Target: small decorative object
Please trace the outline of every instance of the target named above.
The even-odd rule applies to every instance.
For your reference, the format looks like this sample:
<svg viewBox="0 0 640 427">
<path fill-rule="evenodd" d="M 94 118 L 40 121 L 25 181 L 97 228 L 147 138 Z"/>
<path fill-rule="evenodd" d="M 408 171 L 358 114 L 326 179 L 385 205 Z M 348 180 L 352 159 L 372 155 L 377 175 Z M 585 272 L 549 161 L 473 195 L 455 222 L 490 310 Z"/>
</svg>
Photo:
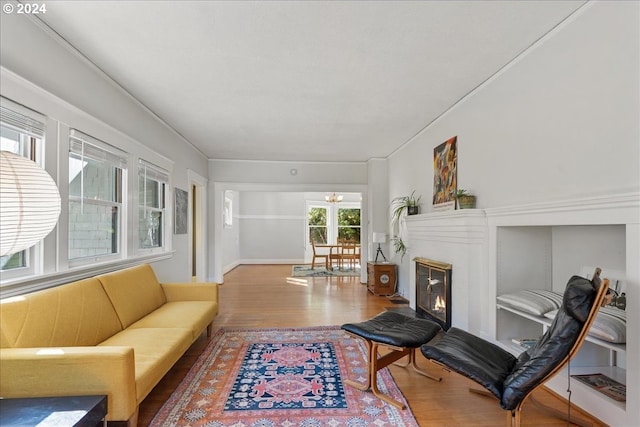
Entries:
<svg viewBox="0 0 640 427">
<path fill-rule="evenodd" d="M 456 193 L 456 197 L 457 203 L 459 209 L 471 209 L 475 208 L 476 202 L 476 196 L 467 193 L 467 190 L 463 189 L 459 189 Z"/>
<path fill-rule="evenodd" d="M 188 230 L 188 192 L 179 188 L 175 188 L 174 195 L 175 193 L 175 215 L 174 234 L 178 235 L 181 234 L 187 234 Z"/>
<path fill-rule="evenodd" d="M 626 293 L 624 292 L 622 292 L 622 294 L 616 298 L 615 299 L 615 305 L 618 309 L 623 310 L 627 309 L 626 308 Z"/>
<path fill-rule="evenodd" d="M 377 264 L 379 255 L 381 255 L 384 260 L 384 262 L 388 262 L 381 248 L 381 243 L 385 243 L 386 241 L 386 233 L 374 232 L 372 238 L 373 236 L 373 241 L 374 243 L 378 243 L 378 248 L 377 248 L 375 261 Z"/>
<path fill-rule="evenodd" d="M 455 199 L 457 184 L 457 136 L 454 136 L 438 146 L 434 150 L 433 166 L 434 172 L 433 205 L 435 209 L 449 210 L 455 208 Z"/>
<path fill-rule="evenodd" d="M 415 190 L 408 196 L 403 196 L 397 197 L 392 200 L 391 204 L 393 208 L 392 217 L 392 223 L 398 223 L 405 209 L 408 215 L 414 215 L 419 213 L 419 205 L 421 200 L 421 196 L 415 197 Z"/>
</svg>

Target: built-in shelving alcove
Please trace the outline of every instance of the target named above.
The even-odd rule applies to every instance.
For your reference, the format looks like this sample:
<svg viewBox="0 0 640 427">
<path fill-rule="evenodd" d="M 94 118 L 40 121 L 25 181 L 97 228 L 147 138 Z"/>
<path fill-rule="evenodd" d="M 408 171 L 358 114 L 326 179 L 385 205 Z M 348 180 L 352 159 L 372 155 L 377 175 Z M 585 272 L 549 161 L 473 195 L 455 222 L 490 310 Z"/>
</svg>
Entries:
<svg viewBox="0 0 640 427">
<path fill-rule="evenodd" d="M 552 390 L 567 399 L 566 387 L 570 380 L 572 402 L 610 425 L 635 425 L 638 421 L 638 409 L 634 405 L 614 400 L 573 379 L 569 380 L 571 374 L 601 373 L 627 385 L 627 402 L 639 401 L 640 375 L 636 364 L 627 364 L 627 360 L 638 360 L 638 322 L 637 309 L 639 242 L 639 195 L 629 194 L 486 210 L 489 240 L 489 289 L 495 306 L 493 322 L 486 332 L 498 343 L 514 353 L 523 350 L 512 343 L 512 338 L 539 337 L 551 323 L 551 319 L 524 313 L 495 302 L 495 296 L 523 289 L 542 289 L 562 293 L 570 277 L 575 274 L 590 277 L 596 266 L 604 269 L 601 276 L 624 282 L 626 293 L 636 296 L 627 306 L 627 343 L 616 344 L 589 337 L 570 365 L 570 371 L 565 369 L 545 384 Z"/>
</svg>

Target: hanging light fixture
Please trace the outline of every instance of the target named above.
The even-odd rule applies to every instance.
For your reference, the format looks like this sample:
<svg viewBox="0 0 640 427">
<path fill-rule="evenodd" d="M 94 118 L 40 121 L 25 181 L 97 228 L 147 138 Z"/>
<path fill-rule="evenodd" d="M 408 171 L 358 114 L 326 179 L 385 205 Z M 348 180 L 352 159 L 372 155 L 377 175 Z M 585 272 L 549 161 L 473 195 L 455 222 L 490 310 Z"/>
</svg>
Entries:
<svg viewBox="0 0 640 427">
<path fill-rule="evenodd" d="M 59 192 L 56 184 L 48 173 L 31 160 L 7 151 L 0 151 L 0 257 L 21 251 L 34 245 L 44 238 L 54 228 L 57 223 L 61 208 L 61 202 Z"/>
<path fill-rule="evenodd" d="M 343 196 L 341 195 L 336 195 L 335 191 L 333 194 L 329 196 L 325 196 L 325 201 L 331 203 L 338 203 L 342 201 L 343 200 Z"/>
</svg>

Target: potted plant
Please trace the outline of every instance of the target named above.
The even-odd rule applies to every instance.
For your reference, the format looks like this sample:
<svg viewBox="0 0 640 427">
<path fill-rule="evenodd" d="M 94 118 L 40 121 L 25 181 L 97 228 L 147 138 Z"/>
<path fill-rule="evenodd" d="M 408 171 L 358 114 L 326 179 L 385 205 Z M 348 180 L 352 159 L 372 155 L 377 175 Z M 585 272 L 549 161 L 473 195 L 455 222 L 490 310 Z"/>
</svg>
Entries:
<svg viewBox="0 0 640 427">
<path fill-rule="evenodd" d="M 470 194 L 464 189 L 458 189 L 456 193 L 456 198 L 459 209 L 470 209 L 475 208 L 476 202 L 476 196 Z"/>
<path fill-rule="evenodd" d="M 397 236 L 393 236 L 391 240 L 393 245 L 394 249 L 395 252 L 400 254 L 401 256 L 401 262 L 405 255 L 407 250 L 406 246 L 401 237 Z"/>
<path fill-rule="evenodd" d="M 393 208 L 392 217 L 392 221 L 395 223 L 399 222 L 400 218 L 406 209 L 407 215 L 414 215 L 419 213 L 419 204 L 421 200 L 421 196 L 415 196 L 415 190 L 408 196 L 403 196 L 397 197 L 392 200 L 391 204 Z"/>
</svg>

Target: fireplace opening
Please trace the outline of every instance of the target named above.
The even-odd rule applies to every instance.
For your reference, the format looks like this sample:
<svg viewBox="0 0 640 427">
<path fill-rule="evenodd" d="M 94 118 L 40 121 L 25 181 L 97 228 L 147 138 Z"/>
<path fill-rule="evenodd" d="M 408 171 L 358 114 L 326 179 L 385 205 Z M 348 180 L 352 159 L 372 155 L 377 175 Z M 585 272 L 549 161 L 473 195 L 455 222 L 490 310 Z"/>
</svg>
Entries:
<svg viewBox="0 0 640 427">
<path fill-rule="evenodd" d="M 416 312 L 425 316 L 439 323 L 444 330 L 448 330 L 451 326 L 451 288 L 452 266 L 449 264 L 422 258 L 416 258 Z"/>
</svg>

